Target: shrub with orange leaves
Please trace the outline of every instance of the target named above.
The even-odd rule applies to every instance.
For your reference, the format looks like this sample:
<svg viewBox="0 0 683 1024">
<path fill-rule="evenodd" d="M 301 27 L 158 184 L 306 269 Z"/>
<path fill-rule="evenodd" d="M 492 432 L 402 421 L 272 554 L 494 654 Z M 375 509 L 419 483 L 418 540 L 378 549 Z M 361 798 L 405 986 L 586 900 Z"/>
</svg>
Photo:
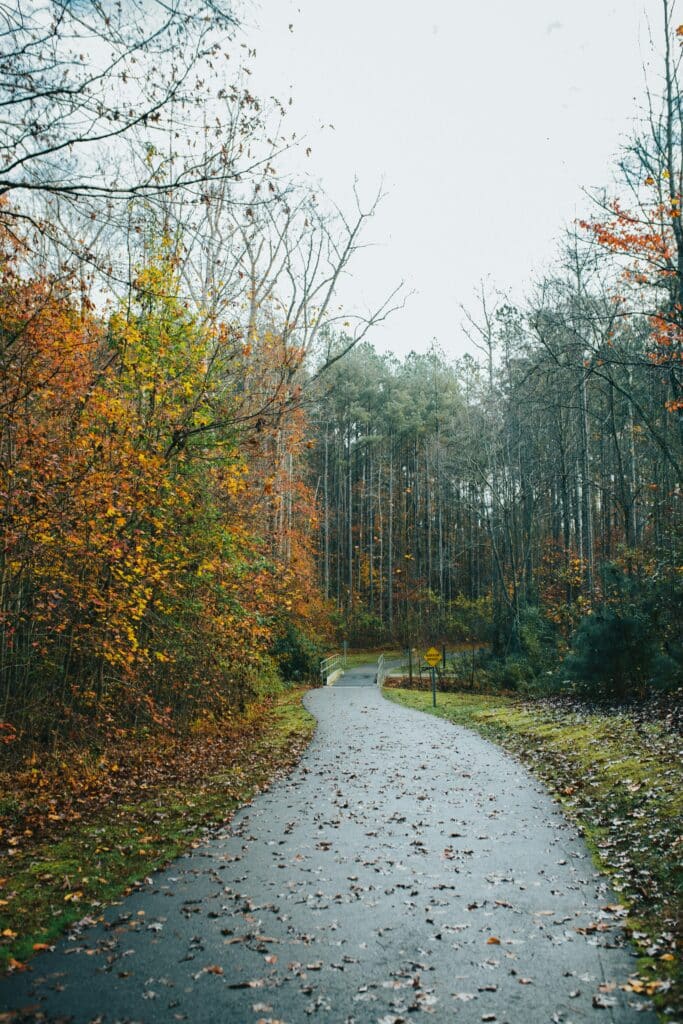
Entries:
<svg viewBox="0 0 683 1024">
<path fill-rule="evenodd" d="M 204 714 L 219 714 L 244 705 L 263 689 L 279 685 L 270 649 L 284 617 L 322 628 L 326 614 L 313 594 L 313 499 L 293 470 L 297 452 L 305 443 L 303 420 L 291 402 L 282 404 L 275 428 L 245 434 L 245 383 L 253 372 L 277 393 L 283 379 L 281 345 L 255 338 L 237 366 L 220 357 L 231 329 L 195 319 L 182 298 L 173 247 L 164 239 L 137 274 L 128 303 L 106 321 L 74 299 L 64 282 L 23 278 L 9 259 L 0 279 L 0 494 L 2 501 L 2 582 L 0 670 L 4 684 L 2 714 L 10 724 L 0 734 L 6 746 L 18 736 L 44 743 L 57 727 L 75 735 L 87 723 L 109 733 L 128 721 L 168 730 Z"/>
</svg>

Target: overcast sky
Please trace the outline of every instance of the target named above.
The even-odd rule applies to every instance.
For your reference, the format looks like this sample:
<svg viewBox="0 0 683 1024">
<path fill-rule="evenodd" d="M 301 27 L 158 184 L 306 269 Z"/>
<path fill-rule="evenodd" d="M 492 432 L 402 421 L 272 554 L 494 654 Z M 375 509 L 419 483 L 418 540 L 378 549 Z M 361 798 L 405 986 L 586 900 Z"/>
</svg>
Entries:
<svg viewBox="0 0 683 1024">
<path fill-rule="evenodd" d="M 468 347 L 460 327 L 460 303 L 472 307 L 478 282 L 486 278 L 518 300 L 551 259 L 564 226 L 589 209 L 581 187 L 609 185 L 615 157 L 645 94 L 643 65 L 650 63 L 653 86 L 658 69 L 649 48 L 651 30 L 659 43 L 661 0 L 485 0 L 343 0 L 265 0 L 247 16 L 245 40 L 258 51 L 250 84 L 258 96 L 294 97 L 288 128 L 306 136 L 313 152 L 297 156 L 297 169 L 320 183 L 334 200 L 347 205 L 355 177 L 368 201 L 383 181 L 385 197 L 366 237 L 376 244 L 360 255 L 343 290 L 345 303 L 363 307 L 382 297 L 401 279 L 416 294 L 372 337 L 378 347 L 402 355 L 411 349 L 424 350 L 434 337 L 448 353 L 459 354 Z"/>
</svg>

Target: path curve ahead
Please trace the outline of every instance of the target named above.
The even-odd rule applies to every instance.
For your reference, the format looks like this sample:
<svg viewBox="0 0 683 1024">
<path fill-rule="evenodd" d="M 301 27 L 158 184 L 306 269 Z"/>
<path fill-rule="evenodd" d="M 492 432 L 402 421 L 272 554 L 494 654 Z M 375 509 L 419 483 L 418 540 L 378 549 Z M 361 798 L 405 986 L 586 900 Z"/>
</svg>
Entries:
<svg viewBox="0 0 683 1024">
<path fill-rule="evenodd" d="M 188 1022 L 226 1024 L 328 1022 L 335 1024 L 398 1024 L 402 1021 L 543 1024 L 595 1021 L 652 1024 L 654 1015 L 636 1010 L 619 986 L 636 965 L 628 949 L 618 948 L 613 913 L 600 909 L 615 902 L 592 867 L 587 851 L 544 790 L 510 757 L 470 732 L 383 700 L 367 668 L 346 674 L 341 685 L 309 692 L 305 702 L 320 722 L 316 737 L 296 771 L 238 813 L 229 828 L 152 878 L 149 885 L 106 913 L 106 921 L 33 961 L 33 972 L 0 983 L 1 1008 L 32 1007 L 25 1019 L 71 1019 L 76 1022 Z"/>
</svg>

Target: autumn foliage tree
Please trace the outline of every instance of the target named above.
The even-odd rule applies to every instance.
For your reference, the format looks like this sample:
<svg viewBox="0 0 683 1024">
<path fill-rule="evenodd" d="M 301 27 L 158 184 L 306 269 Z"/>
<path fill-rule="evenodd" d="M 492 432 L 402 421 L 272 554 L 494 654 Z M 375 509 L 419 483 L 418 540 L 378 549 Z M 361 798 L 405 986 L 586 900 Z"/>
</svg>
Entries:
<svg viewBox="0 0 683 1024">
<path fill-rule="evenodd" d="M 303 443 L 300 415 L 282 413 L 277 428 L 263 426 L 251 442 L 236 420 L 246 409 L 240 385 L 250 353 L 245 345 L 237 366 L 230 325 L 201 326 L 180 297 L 176 258 L 164 240 L 135 276 L 129 303 L 104 319 L 75 301 L 67 282 L 24 280 L 7 253 L 2 292 L 2 463 L 3 531 L 2 646 L 3 717 L 16 731 L 47 736 L 58 718 L 74 721 L 90 714 L 98 724 L 189 716 L 241 707 L 259 690 L 276 684 L 276 667 L 269 654 L 284 617 L 306 615 L 311 603 L 307 541 L 312 513 L 310 497 L 295 475 L 296 448 Z M 220 357 L 221 347 L 230 348 L 230 375 Z M 220 422 L 210 436 L 197 428 Z M 310 621 L 322 625 L 320 607 Z"/>
<path fill-rule="evenodd" d="M 661 96 L 648 95 L 648 109 L 644 123 L 626 148 L 620 164 L 621 177 L 628 193 L 625 199 L 602 199 L 600 204 L 605 215 L 582 222 L 582 227 L 592 234 L 599 246 L 616 259 L 622 270 L 622 286 L 615 298 L 621 316 L 645 314 L 649 317 L 650 336 L 649 359 L 665 371 L 669 389 L 665 407 L 679 421 L 679 430 L 683 438 L 683 224 L 681 220 L 683 197 L 683 135 L 681 129 L 681 52 L 683 48 L 683 25 L 675 26 L 673 21 L 674 7 L 672 0 L 662 0 L 664 53 Z"/>
<path fill-rule="evenodd" d="M 375 203 L 347 218 L 305 187 L 278 175 L 274 158 L 294 142 L 267 122 L 271 106 L 280 121 L 285 111 L 275 98 L 265 107 L 249 88 L 232 6 L 220 0 L 80 4 L 38 0 L 0 10 L 3 51 L 0 98 L 5 114 L 0 131 L 0 561 L 0 737 L 9 751 L 26 743 L 47 744 L 66 734 L 83 738 L 86 723 L 98 736 L 131 726 L 177 728 L 238 712 L 257 696 L 279 687 L 302 651 L 308 675 L 329 631 L 328 607 L 315 586 L 316 500 L 302 473 L 303 454 L 311 442 L 303 407 L 311 357 L 323 354 L 330 326 L 341 314 L 334 297 Z M 386 303 L 368 317 L 352 317 L 351 348 L 387 310 Z"/>
</svg>

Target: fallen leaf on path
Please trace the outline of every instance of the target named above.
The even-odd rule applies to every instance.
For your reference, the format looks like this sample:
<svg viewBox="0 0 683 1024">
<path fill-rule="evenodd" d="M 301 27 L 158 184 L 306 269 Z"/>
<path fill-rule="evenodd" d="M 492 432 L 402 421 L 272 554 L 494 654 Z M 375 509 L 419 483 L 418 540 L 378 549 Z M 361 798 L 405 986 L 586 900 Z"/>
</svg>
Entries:
<svg viewBox="0 0 683 1024">
<path fill-rule="evenodd" d="M 594 1008 L 606 1009 L 615 1006 L 617 1001 L 616 998 L 603 995 L 593 995 L 592 1004 Z"/>
</svg>

